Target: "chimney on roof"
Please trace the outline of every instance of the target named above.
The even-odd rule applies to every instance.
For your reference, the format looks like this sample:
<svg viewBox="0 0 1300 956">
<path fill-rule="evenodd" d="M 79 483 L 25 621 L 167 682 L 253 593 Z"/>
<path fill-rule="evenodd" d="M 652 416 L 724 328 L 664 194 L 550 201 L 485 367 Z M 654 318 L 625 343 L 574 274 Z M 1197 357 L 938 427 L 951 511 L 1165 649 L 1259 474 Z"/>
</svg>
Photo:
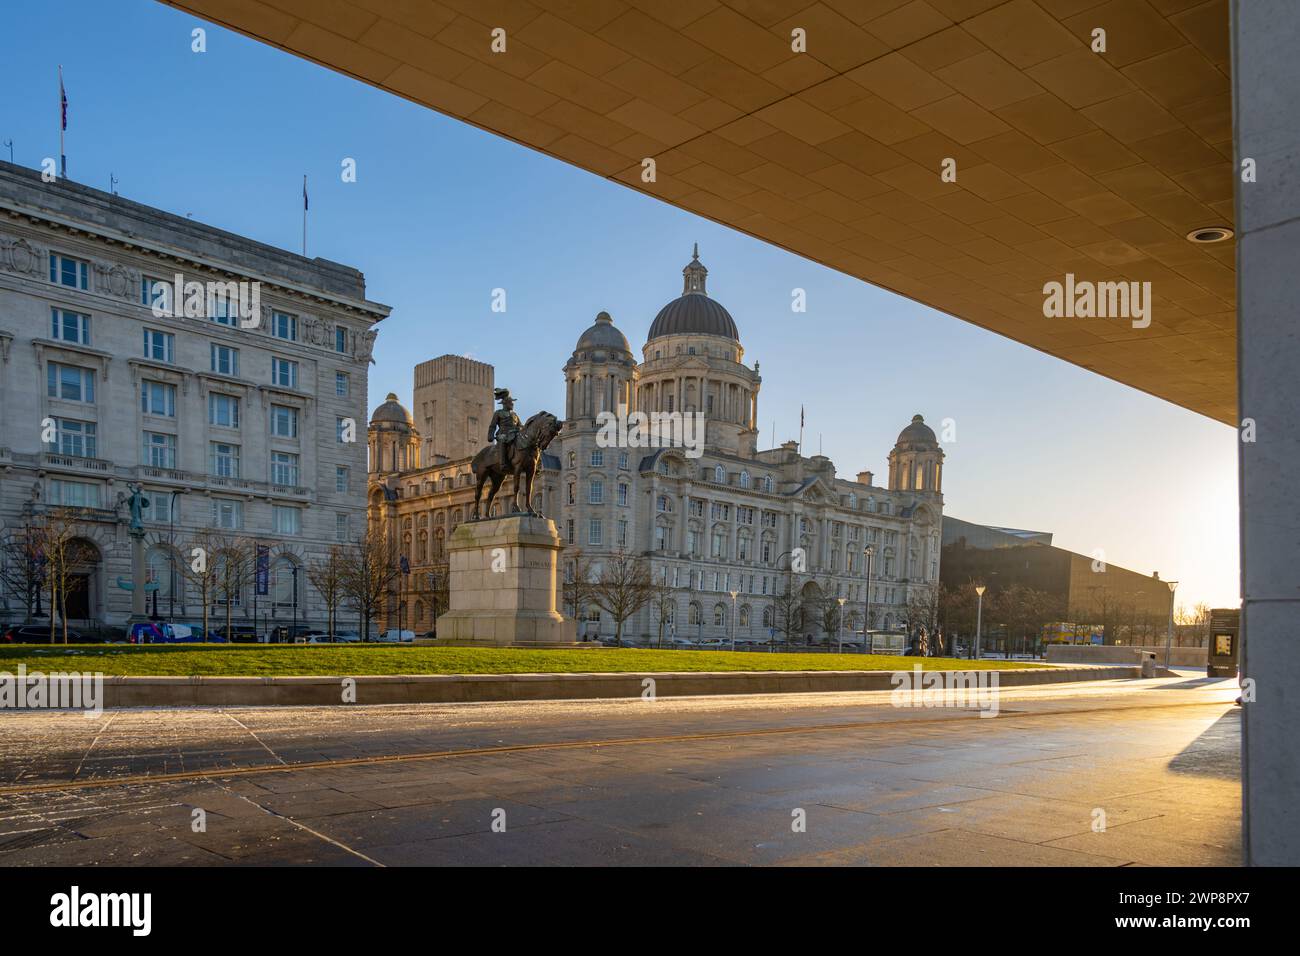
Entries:
<svg viewBox="0 0 1300 956">
<path fill-rule="evenodd" d="M 868 470 L 866 471 L 860 471 L 857 476 L 857 483 L 870 487 L 873 483 L 873 473 Z"/>
</svg>

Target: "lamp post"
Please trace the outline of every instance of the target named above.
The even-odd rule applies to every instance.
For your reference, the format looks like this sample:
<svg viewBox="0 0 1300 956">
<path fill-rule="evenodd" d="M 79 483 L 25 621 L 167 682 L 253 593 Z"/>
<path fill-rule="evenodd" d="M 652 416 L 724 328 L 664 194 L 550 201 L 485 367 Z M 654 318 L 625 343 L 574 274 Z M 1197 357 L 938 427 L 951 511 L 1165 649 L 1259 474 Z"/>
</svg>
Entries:
<svg viewBox="0 0 1300 956">
<path fill-rule="evenodd" d="M 297 623 L 298 601 L 298 576 L 299 570 L 298 566 L 295 562 L 291 567 L 293 594 L 292 593 L 293 616 L 293 625 L 290 635 L 290 643 L 296 643 L 297 637 L 296 629 Z"/>
<path fill-rule="evenodd" d="M 1166 645 L 1166 649 L 1164 667 L 1168 670 L 1170 662 L 1172 640 L 1174 621 L 1174 610 L 1175 594 L 1178 582 L 1176 580 L 1167 582 L 1170 593 L 1170 605 Z"/>
<path fill-rule="evenodd" d="M 176 579 L 175 568 L 174 521 L 177 495 L 186 493 L 186 489 L 176 489 L 171 492 L 169 507 L 169 594 L 169 622 L 174 621 L 174 595 Z M 156 598 L 155 600 L 155 614 L 156 612 Z M 208 639 L 205 634 L 204 639 Z"/>
<path fill-rule="evenodd" d="M 986 585 L 977 585 L 975 588 L 978 598 L 977 609 L 977 626 L 974 644 L 974 651 L 972 659 L 979 659 L 980 655 L 980 648 L 982 624 L 982 598 L 986 589 Z"/>
<path fill-rule="evenodd" d="M 838 625 L 838 653 L 842 653 L 843 625 L 844 611 L 843 611 L 846 600 L 843 596 L 836 599 L 839 606 Z"/>
<path fill-rule="evenodd" d="M 864 549 L 864 554 L 866 566 L 866 591 L 864 609 L 863 639 L 863 654 L 869 653 L 869 644 L 868 631 L 870 624 L 871 590 L 872 582 L 872 561 L 874 553 L 874 547 L 868 543 Z"/>
<path fill-rule="evenodd" d="M 736 603 L 739 591 L 735 590 L 729 591 L 732 602 L 731 629 L 731 649 L 733 653 L 736 649 L 735 643 L 736 637 Z"/>
</svg>

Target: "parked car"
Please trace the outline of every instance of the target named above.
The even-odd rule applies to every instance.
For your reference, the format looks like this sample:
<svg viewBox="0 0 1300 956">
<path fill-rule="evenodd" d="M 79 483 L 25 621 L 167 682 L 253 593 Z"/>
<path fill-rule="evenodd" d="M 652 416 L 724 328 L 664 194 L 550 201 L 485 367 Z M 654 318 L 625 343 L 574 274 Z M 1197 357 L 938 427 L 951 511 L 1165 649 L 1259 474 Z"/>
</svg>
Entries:
<svg viewBox="0 0 1300 956">
<path fill-rule="evenodd" d="M 409 630 L 403 630 L 391 629 L 381 634 L 377 639 L 378 642 L 387 643 L 409 643 L 414 641 L 414 632 Z"/>
<path fill-rule="evenodd" d="M 339 643 L 357 643 L 361 640 L 359 631 L 351 630 L 335 630 L 335 640 Z"/>
<path fill-rule="evenodd" d="M 227 634 L 227 628 L 223 626 L 215 630 L 212 639 L 236 643 L 255 643 L 260 640 L 255 626 L 250 624 L 232 624 Z"/>
<path fill-rule="evenodd" d="M 43 644 L 50 644 L 50 624 L 32 624 L 12 626 L 4 632 L 2 638 L 4 643 Z M 67 633 L 67 643 L 81 643 L 83 639 L 79 632 L 69 629 Z M 61 626 L 55 625 L 55 642 L 63 643 L 63 632 Z"/>
<path fill-rule="evenodd" d="M 226 643 L 225 637 L 215 633 L 206 636 L 202 626 L 158 621 L 147 621 L 131 625 L 128 640 L 132 643 L 195 643 L 209 641 L 220 643 Z"/>
</svg>

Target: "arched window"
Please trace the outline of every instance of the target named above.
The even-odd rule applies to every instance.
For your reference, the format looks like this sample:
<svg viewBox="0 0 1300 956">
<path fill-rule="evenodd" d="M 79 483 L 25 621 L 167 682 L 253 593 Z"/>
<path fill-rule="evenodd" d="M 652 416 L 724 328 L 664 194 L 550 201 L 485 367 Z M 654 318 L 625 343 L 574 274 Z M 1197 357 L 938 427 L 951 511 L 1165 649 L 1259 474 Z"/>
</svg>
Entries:
<svg viewBox="0 0 1300 956">
<path fill-rule="evenodd" d="M 657 510 L 660 512 L 671 512 L 672 510 L 671 499 L 665 495 L 660 495 L 657 499 Z"/>
<path fill-rule="evenodd" d="M 699 625 L 701 621 L 701 610 L 700 605 L 696 602 L 691 602 L 688 611 L 688 621 L 691 626 Z"/>
<path fill-rule="evenodd" d="M 726 608 L 724 604 L 719 603 L 714 606 L 714 626 L 718 627 L 722 627 L 726 626 Z"/>
<path fill-rule="evenodd" d="M 420 564 L 427 563 L 428 557 L 428 532 L 422 529 L 417 534 L 416 562 Z"/>
<path fill-rule="evenodd" d="M 739 611 L 738 626 L 742 628 L 750 628 L 751 619 L 751 610 L 749 605 L 742 605 Z"/>
<path fill-rule="evenodd" d="M 747 470 L 742 470 L 740 474 L 740 487 L 748 489 L 751 483 L 750 475 Z"/>
<path fill-rule="evenodd" d="M 714 478 L 715 482 L 720 484 L 725 483 L 726 477 L 725 468 L 721 465 L 716 465 L 714 472 Z"/>
<path fill-rule="evenodd" d="M 768 475 L 763 477 L 763 490 L 768 493 L 772 493 L 774 486 L 772 476 Z"/>
<path fill-rule="evenodd" d="M 773 627 L 774 616 L 772 607 L 769 606 L 764 608 L 762 616 L 762 627 L 769 628 Z"/>
<path fill-rule="evenodd" d="M 281 555 L 273 561 L 270 570 L 269 589 L 273 605 L 278 608 L 292 608 L 297 602 L 300 607 L 300 597 L 301 581 L 294 580 L 301 577 L 300 573 L 295 576 L 296 562 L 286 555 Z"/>
</svg>

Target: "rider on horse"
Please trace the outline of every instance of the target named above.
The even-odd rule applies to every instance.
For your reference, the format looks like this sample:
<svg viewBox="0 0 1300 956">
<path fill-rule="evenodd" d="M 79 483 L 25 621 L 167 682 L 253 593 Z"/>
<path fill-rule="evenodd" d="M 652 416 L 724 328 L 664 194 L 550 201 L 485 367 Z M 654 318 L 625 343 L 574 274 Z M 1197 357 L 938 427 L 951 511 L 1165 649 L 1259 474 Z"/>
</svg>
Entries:
<svg viewBox="0 0 1300 956">
<path fill-rule="evenodd" d="M 502 403 L 502 408 L 495 411 L 488 428 L 487 441 L 491 443 L 496 441 L 500 450 L 500 463 L 504 468 L 510 461 L 510 453 L 519 434 L 522 423 L 513 409 L 514 401 L 507 388 L 497 388 L 494 393 L 495 398 Z"/>
</svg>

